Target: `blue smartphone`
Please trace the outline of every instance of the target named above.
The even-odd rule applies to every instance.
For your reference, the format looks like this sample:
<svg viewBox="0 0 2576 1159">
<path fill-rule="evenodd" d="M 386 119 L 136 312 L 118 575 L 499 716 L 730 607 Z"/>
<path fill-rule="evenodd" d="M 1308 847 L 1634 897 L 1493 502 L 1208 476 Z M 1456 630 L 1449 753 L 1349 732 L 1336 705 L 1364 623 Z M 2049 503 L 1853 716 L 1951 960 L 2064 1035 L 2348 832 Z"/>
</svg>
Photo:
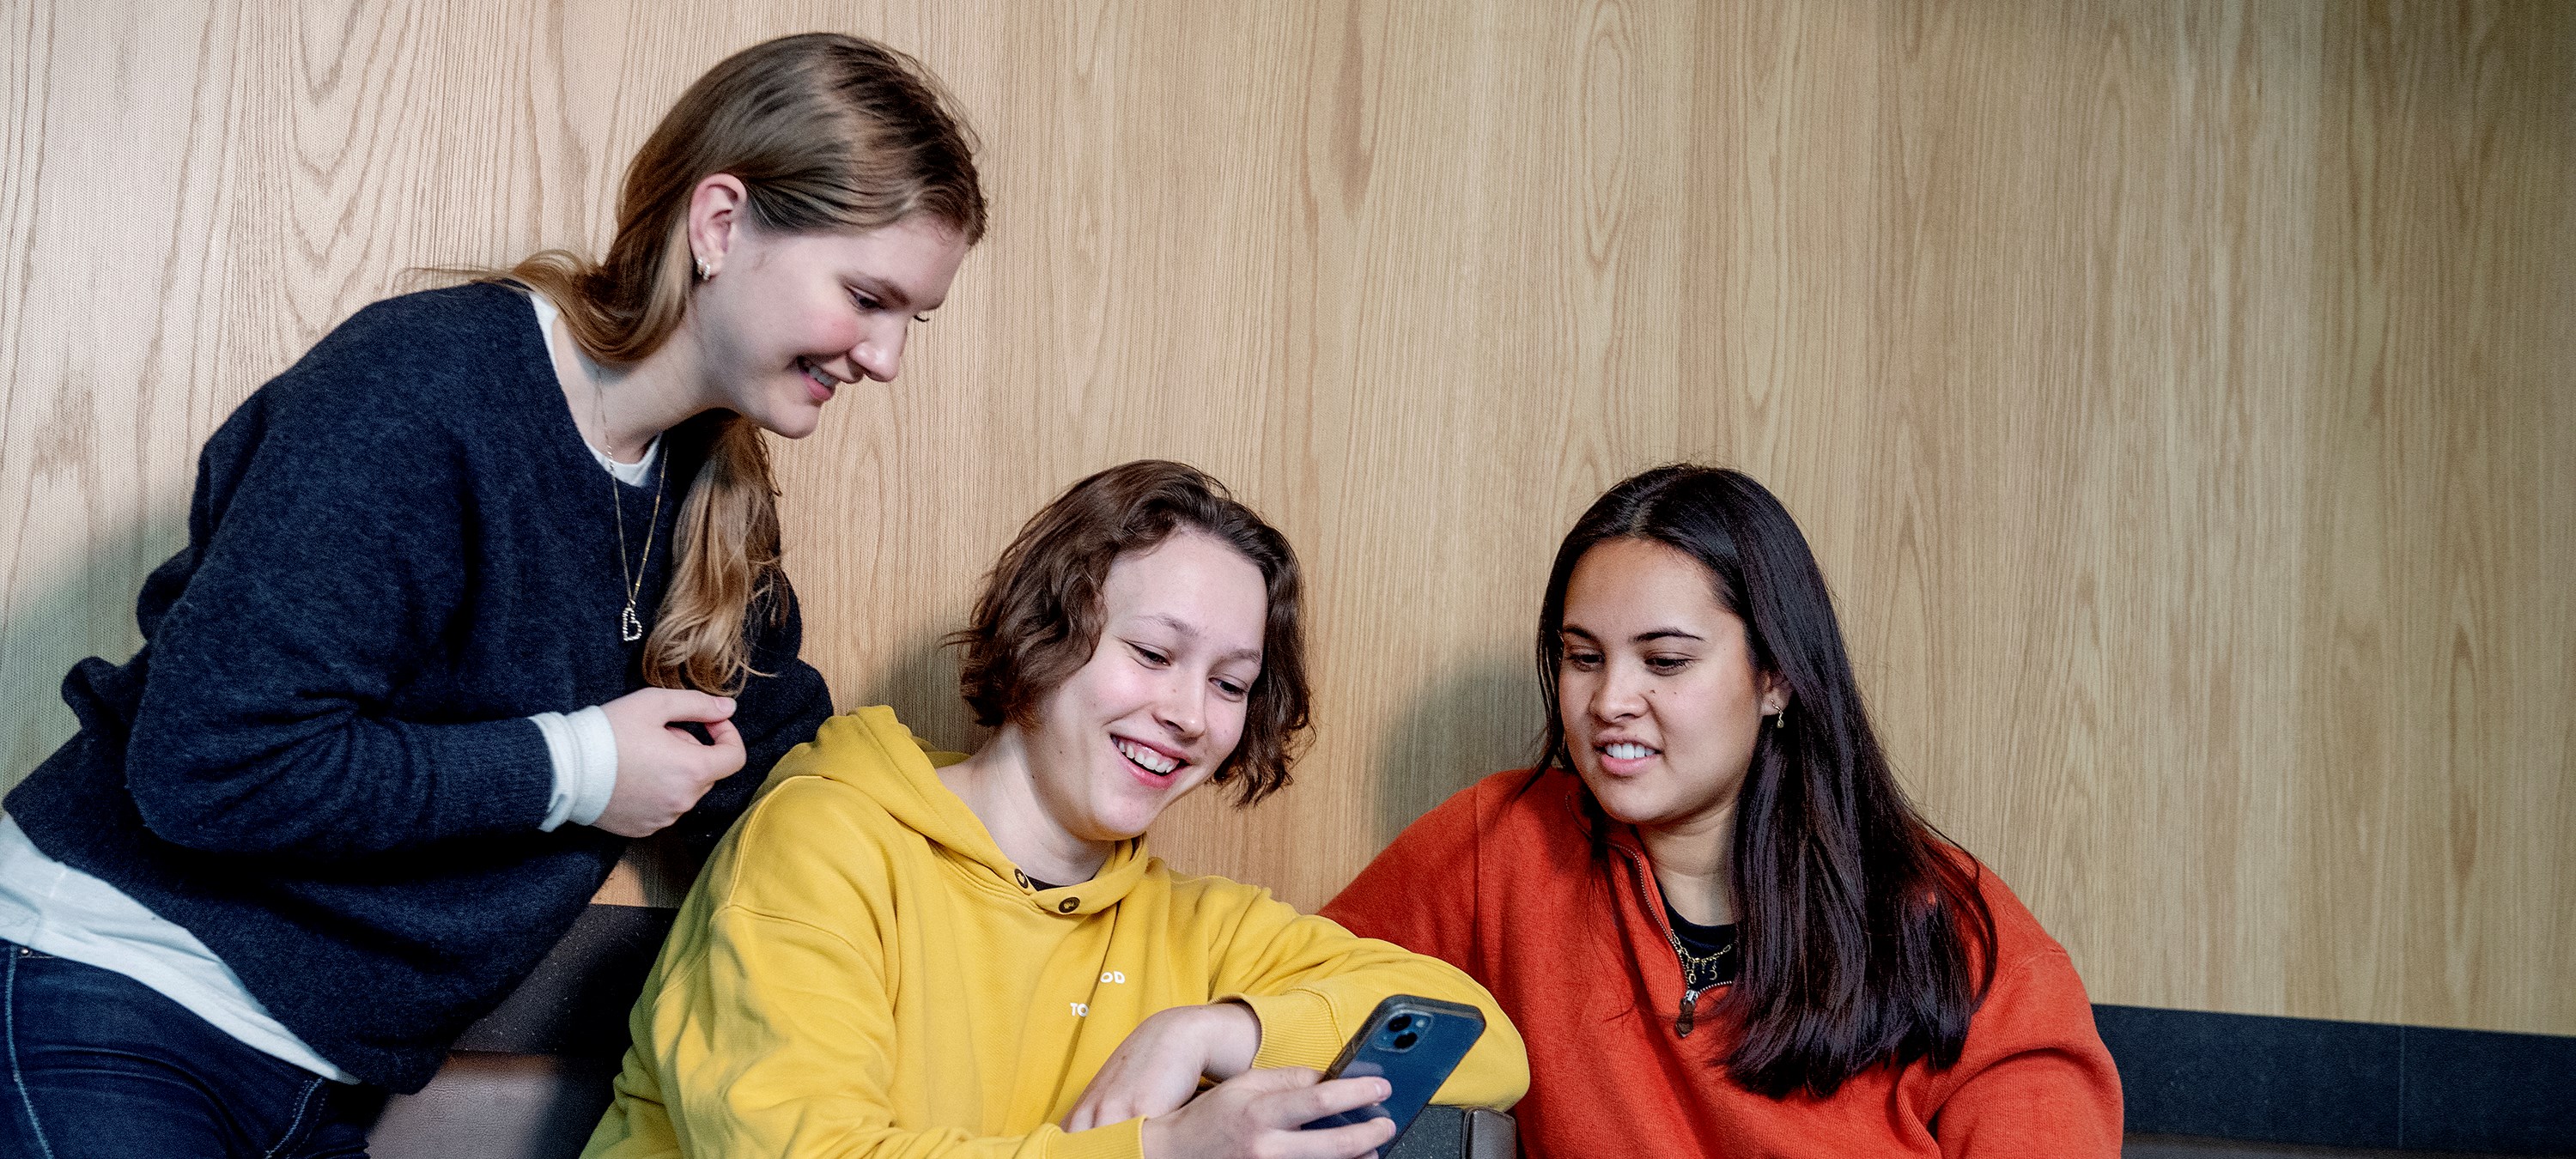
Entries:
<svg viewBox="0 0 2576 1159">
<path fill-rule="evenodd" d="M 1484 1018 L 1473 1006 L 1398 994 L 1382 1001 L 1324 1074 L 1325 1079 L 1380 1076 L 1388 1081 L 1393 1092 L 1381 1103 L 1307 1122 L 1302 1129 L 1327 1129 L 1384 1117 L 1394 1120 L 1396 1133 L 1378 1153 L 1388 1154 L 1484 1031 Z"/>
</svg>

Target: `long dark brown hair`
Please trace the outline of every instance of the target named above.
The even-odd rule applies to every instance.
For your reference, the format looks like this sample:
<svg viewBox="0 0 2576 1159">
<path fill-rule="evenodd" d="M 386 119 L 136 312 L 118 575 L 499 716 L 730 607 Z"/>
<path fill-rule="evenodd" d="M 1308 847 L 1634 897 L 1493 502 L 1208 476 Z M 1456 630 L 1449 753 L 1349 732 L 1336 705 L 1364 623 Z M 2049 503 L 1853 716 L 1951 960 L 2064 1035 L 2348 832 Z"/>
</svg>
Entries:
<svg viewBox="0 0 2576 1159">
<path fill-rule="evenodd" d="M 721 172 L 743 181 L 748 219 L 771 232 L 855 232 L 885 227 L 918 215 L 946 226 L 971 246 L 985 231 L 987 210 L 973 158 L 976 141 L 945 90 L 918 61 L 885 45 L 841 34 L 811 33 L 764 41 L 717 64 L 683 93 L 630 163 L 620 199 L 617 230 L 604 262 L 564 250 L 540 251 L 495 277 L 525 283 L 555 302 L 574 342 L 600 363 L 628 364 L 652 354 L 675 332 L 689 308 L 693 258 L 685 237 L 690 199 L 697 182 Z M 780 553 L 775 484 L 763 432 L 746 418 L 724 413 L 706 434 L 707 458 L 681 504 L 674 577 L 643 650 L 642 671 L 650 684 L 732 692 L 752 673 L 745 625 L 756 606 L 783 615 L 784 603 L 774 599 Z"/>
<path fill-rule="evenodd" d="M 1920 817 L 1896 782 L 1866 713 L 1824 578 L 1803 535 L 1777 497 L 1740 472 L 1679 463 L 1645 471 L 1614 486 L 1587 510 L 1559 548 L 1546 591 L 1537 641 L 1538 674 L 1547 712 L 1543 765 L 1573 770 L 1557 699 L 1567 587 L 1576 565 L 1595 545 L 1620 538 L 1671 546 L 1703 565 L 1720 604 L 1744 623 L 1754 668 L 1788 688 L 1785 724 L 1761 727 L 1737 804 L 1730 868 L 1739 930 L 1739 975 L 1716 1011 L 1741 1031 L 1724 1064 L 1742 1086 L 1777 1099 L 1801 1090 L 1827 1097 L 1852 1076 L 1882 1062 L 1900 1067 L 1920 1057 L 1941 1070 L 1958 1061 L 1972 1016 L 1993 984 L 1996 935 L 1993 917 L 1978 888 L 1979 866 Z M 1610 821 L 1586 793 L 1599 853 Z"/>
</svg>

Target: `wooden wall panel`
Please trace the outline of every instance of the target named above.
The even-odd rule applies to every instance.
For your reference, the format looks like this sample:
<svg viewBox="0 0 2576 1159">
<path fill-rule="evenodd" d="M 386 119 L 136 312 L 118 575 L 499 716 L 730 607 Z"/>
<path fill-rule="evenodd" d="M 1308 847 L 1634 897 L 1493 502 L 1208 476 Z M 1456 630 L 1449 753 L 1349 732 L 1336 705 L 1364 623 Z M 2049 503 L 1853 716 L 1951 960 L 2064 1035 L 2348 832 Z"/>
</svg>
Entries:
<svg viewBox="0 0 2576 1159">
<path fill-rule="evenodd" d="M 926 736 L 973 742 L 939 636 L 958 624 L 980 570 L 1036 505 L 1085 472 L 1139 455 L 1188 458 L 1229 480 L 1292 534 L 1311 572 L 1320 731 L 1295 788 L 1250 814 L 1189 800 L 1156 833 L 1165 854 L 1318 904 L 1410 818 L 1482 773 L 1524 760 L 1538 724 L 1527 634 L 1554 540 L 1600 487 L 1675 456 L 1740 464 L 1789 501 L 1835 582 L 1855 655 L 1905 778 L 1940 824 L 1998 867 L 2071 950 L 2100 1001 L 2575 1034 L 2576 833 L 2576 466 L 2576 155 L 2576 8 L 2536 3 L 1936 2 L 1084 2 L 356 5 L 220 0 L 153 6 L 11 0 L 0 17 L 0 693 L 0 782 L 13 781 L 71 730 L 53 687 L 77 656 L 128 653 L 141 576 L 177 545 L 196 446 L 239 398 L 415 265 L 499 263 L 540 245 L 600 246 L 623 162 L 683 85 L 731 49 L 809 26 L 862 30 L 920 54 L 956 88 L 985 138 L 996 222 L 893 388 L 847 395 L 814 438 L 782 448 L 791 572 L 807 602 L 810 652 L 844 705 L 891 702 Z M 668 875 L 643 856 L 611 898 L 669 903 Z"/>
<path fill-rule="evenodd" d="M 1913 393 L 1939 422 L 1923 452 L 1949 509 L 1926 517 L 1946 529 L 1967 512 L 1977 530 L 1946 534 L 1938 605 L 1964 610 L 1974 629 L 1948 632 L 1923 675 L 1942 768 L 1994 761 L 2015 775 L 1957 781 L 1956 815 L 1973 845 L 2012 844 L 2039 855 L 2028 868 L 1999 861 L 2040 906 L 2070 913 L 2069 938 L 2126 943 L 2129 953 L 2092 969 L 2104 990 L 2160 1004 L 2284 1010 L 2301 982 L 2271 938 L 2290 919 L 2277 894 L 2297 746 L 2264 705 L 2295 680 L 2302 652 L 2289 632 L 2300 543 L 2289 531 L 2307 467 L 2291 439 L 2310 381 L 2307 212 L 2314 166 L 2295 145 L 2315 133 L 2315 30 L 2292 10 L 2257 6 L 2240 10 L 2066 11 L 2055 29 L 1963 21 L 1949 34 L 1992 55 L 1931 55 L 1919 120 L 1924 166 L 1917 242 L 1936 281 L 1908 301 L 1909 346 L 1938 352 Z M 1979 99 L 2003 75 L 2012 97 Z"/>
<path fill-rule="evenodd" d="M 2369 821 L 2397 855 L 2344 865 L 2342 873 L 2377 878 L 2373 899 L 2402 934 L 2403 956 L 2380 961 L 2372 979 L 2425 1021 L 2467 1021 L 2480 1009 L 2568 1009 L 2566 954 L 2576 942 L 2576 881 L 2565 871 L 2572 792 L 2565 720 L 2576 699 L 2569 599 L 2572 393 L 2564 321 L 2576 305 L 2571 94 L 2563 79 L 2576 47 L 2569 11 L 2487 7 L 2451 10 L 2399 6 L 2338 12 L 2328 21 L 2329 99 L 2346 112 L 2345 131 L 2329 143 L 2342 203 L 2362 209 L 2335 222 L 2346 234 L 2328 253 L 2319 279 L 2336 293 L 2324 355 L 2331 379 L 2349 386 L 2324 434 L 2351 489 L 2333 500 L 2333 559 L 2369 576 L 2332 603 L 2335 635 L 2356 640 L 2358 665 L 2339 657 L 2318 701 L 2329 736 L 2362 732 L 2385 755 L 2380 793 L 2397 807 Z"/>
</svg>

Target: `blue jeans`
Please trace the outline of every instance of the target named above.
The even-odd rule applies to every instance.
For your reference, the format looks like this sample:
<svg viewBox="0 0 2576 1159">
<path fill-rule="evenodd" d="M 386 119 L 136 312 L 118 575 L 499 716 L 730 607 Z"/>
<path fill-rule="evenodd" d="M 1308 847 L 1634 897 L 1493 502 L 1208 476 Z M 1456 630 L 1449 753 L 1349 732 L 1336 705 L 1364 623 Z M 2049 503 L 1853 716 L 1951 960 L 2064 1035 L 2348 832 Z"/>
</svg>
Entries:
<svg viewBox="0 0 2576 1159">
<path fill-rule="evenodd" d="M 241 1043 L 161 994 L 120 974 L 0 942 L 0 1037 L 5 1037 L 5 1083 L 0 1083 L 0 1155 L 38 1159 L 135 1159 L 189 1156 L 271 1159 L 366 1156 L 366 1130 L 383 1102 L 380 1090 L 334 1083 Z"/>
</svg>

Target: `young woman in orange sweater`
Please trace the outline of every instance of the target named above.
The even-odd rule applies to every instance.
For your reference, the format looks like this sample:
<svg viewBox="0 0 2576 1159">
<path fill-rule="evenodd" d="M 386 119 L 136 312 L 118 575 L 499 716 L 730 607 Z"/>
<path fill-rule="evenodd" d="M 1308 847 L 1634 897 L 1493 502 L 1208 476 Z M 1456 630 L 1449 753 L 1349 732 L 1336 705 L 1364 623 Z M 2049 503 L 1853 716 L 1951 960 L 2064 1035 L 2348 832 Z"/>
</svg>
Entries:
<svg viewBox="0 0 2576 1159">
<path fill-rule="evenodd" d="M 1323 912 L 1350 929 L 1452 961 L 1489 988 L 1527 1040 L 1533 1085 L 1516 1110 L 1528 1155 L 2117 1156 L 2121 1122 L 2120 1086 L 2070 959 L 1993 873 L 1922 821 L 1897 786 L 1865 712 L 1823 578 L 1800 531 L 1775 496 L 1739 472 L 1671 465 L 1627 479 L 1597 501 L 1563 542 L 1549 579 L 1537 637 L 1538 671 L 1550 713 L 1539 767 L 1488 776 L 1415 822 Z"/>
</svg>

